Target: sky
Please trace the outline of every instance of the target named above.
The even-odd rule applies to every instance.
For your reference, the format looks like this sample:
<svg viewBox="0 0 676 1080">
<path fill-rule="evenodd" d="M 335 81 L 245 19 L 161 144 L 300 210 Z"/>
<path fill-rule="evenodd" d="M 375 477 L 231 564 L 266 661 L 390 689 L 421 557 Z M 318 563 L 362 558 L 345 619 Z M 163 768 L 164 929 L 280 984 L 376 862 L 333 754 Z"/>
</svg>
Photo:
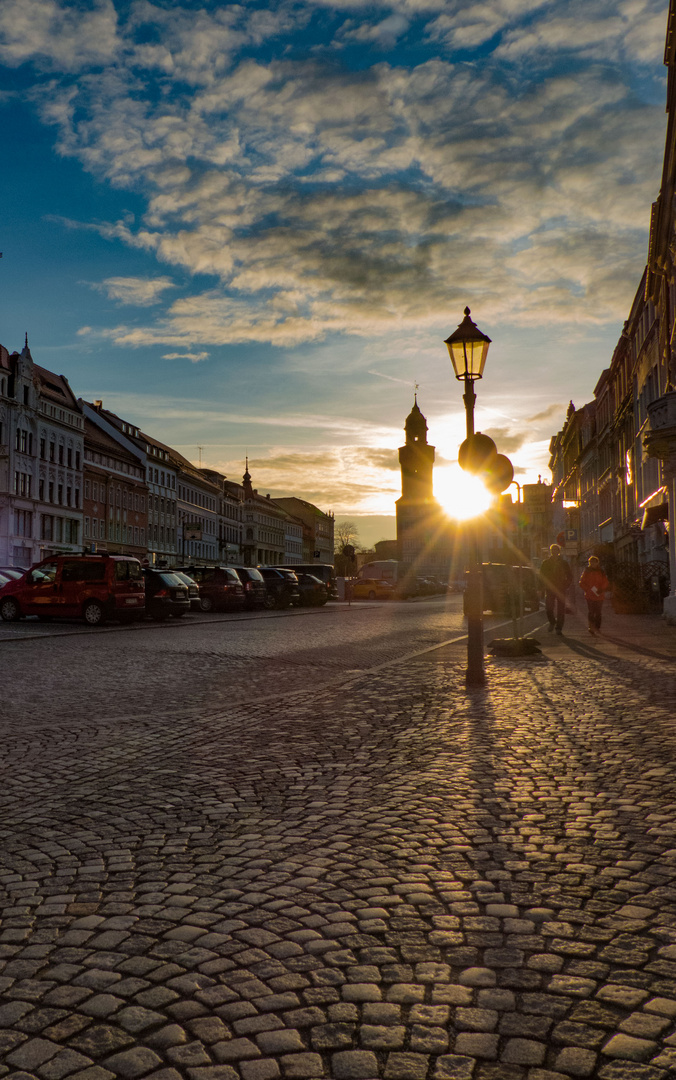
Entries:
<svg viewBox="0 0 676 1080">
<path fill-rule="evenodd" d="M 0 6 L 0 120 L 4 146 L 0 185 L 0 343 L 21 350 L 26 331 L 35 362 L 65 375 L 78 396 L 97 400 L 192 459 L 240 480 L 247 454 L 255 487 L 274 496 L 296 494 L 359 524 L 362 541 L 393 537 L 394 500 L 401 494 L 397 452 L 415 389 L 437 452 L 437 476 L 456 459 L 465 424 L 461 384 L 454 379 L 444 340 L 460 323 L 465 305 L 492 343 L 477 394 L 476 424 L 512 459 L 519 484 L 548 478 L 548 440 L 562 425 L 569 400 L 584 405 L 612 354 L 645 265 L 651 205 L 659 189 L 666 126 L 664 48 L 668 0 L 290 0 L 233 3 L 193 0 L 4 0 Z"/>
</svg>

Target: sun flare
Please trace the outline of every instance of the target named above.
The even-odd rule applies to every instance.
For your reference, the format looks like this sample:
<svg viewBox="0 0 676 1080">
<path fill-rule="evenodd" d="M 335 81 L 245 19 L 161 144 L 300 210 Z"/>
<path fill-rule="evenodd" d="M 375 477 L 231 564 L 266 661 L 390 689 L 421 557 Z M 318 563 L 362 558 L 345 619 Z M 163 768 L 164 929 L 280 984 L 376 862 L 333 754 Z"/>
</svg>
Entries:
<svg viewBox="0 0 676 1080">
<path fill-rule="evenodd" d="M 491 504 L 492 497 L 478 477 L 464 471 L 455 465 L 435 470 L 434 479 L 435 496 L 444 510 L 449 516 L 458 520 L 467 520 L 485 512 Z"/>
</svg>

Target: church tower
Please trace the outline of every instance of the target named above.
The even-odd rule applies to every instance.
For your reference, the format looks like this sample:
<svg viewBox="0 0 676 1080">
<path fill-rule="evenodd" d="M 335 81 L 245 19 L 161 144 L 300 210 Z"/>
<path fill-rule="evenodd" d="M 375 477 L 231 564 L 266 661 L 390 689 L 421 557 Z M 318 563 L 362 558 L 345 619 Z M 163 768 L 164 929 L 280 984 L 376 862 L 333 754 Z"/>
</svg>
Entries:
<svg viewBox="0 0 676 1080">
<path fill-rule="evenodd" d="M 419 408 L 416 394 L 413 407 L 405 422 L 405 445 L 399 448 L 399 457 L 402 479 L 402 496 L 398 503 L 424 503 L 433 500 L 433 466 L 435 458 L 435 448 L 427 443 L 427 422 Z"/>
<path fill-rule="evenodd" d="M 433 495 L 433 468 L 435 457 L 435 448 L 427 443 L 427 423 L 418 405 L 416 394 L 413 407 L 405 422 L 405 443 L 399 450 L 402 485 L 402 495 L 396 502 L 397 539 L 400 560 L 410 566 L 418 563 L 432 532 L 436 531 L 434 523 L 438 516 L 438 507 Z"/>
</svg>

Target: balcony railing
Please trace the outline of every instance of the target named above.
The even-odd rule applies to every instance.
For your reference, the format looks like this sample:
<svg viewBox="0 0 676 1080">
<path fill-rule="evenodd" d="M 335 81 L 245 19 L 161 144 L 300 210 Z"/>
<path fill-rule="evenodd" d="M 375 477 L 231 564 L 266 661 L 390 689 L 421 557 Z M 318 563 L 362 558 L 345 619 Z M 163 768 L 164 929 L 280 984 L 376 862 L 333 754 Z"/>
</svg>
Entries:
<svg viewBox="0 0 676 1080">
<path fill-rule="evenodd" d="M 671 391 L 652 402 L 647 407 L 649 426 L 643 434 L 643 443 L 649 456 L 658 458 L 672 463 L 676 454 L 676 391 Z"/>
<path fill-rule="evenodd" d="M 672 391 L 660 397 L 648 405 L 647 409 L 651 427 L 653 431 L 670 427 L 676 427 L 676 391 Z"/>
</svg>

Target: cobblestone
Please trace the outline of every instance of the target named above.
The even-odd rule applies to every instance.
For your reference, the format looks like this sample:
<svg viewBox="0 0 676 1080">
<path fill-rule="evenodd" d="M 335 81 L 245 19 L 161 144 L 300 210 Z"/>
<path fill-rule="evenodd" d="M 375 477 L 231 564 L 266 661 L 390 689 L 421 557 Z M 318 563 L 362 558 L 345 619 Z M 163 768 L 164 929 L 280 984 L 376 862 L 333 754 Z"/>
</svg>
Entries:
<svg viewBox="0 0 676 1080">
<path fill-rule="evenodd" d="M 663 1080 L 676 1073 L 676 736 L 672 733 L 676 632 L 653 622 L 609 617 L 609 636 L 590 643 L 572 630 L 531 661 L 490 660 L 486 690 L 465 691 L 463 650 L 455 645 L 367 675 L 353 645 L 346 645 L 339 683 L 321 681 L 337 660 L 318 633 L 308 661 L 283 644 L 299 670 L 270 691 L 280 671 L 268 635 L 221 620 L 181 635 L 128 634 L 92 637 L 88 647 L 99 659 L 115 654 L 114 642 L 134 642 L 131 682 L 126 696 L 67 696 L 88 662 L 68 636 L 1 645 L 16 658 L 6 702 L 22 701 L 20 724 L 11 708 L 1 713 L 7 769 L 0 798 L 0 1076 L 14 1080 L 433 1080 Z M 28 676 L 22 650 L 60 686 L 51 701 Z M 226 698 L 218 677 L 221 662 L 254 682 Z M 170 663 L 187 676 L 170 703 L 159 692 Z M 359 614 L 340 609 L 335 616 L 351 628 Z M 196 669 L 207 686 L 190 698 Z"/>
</svg>

